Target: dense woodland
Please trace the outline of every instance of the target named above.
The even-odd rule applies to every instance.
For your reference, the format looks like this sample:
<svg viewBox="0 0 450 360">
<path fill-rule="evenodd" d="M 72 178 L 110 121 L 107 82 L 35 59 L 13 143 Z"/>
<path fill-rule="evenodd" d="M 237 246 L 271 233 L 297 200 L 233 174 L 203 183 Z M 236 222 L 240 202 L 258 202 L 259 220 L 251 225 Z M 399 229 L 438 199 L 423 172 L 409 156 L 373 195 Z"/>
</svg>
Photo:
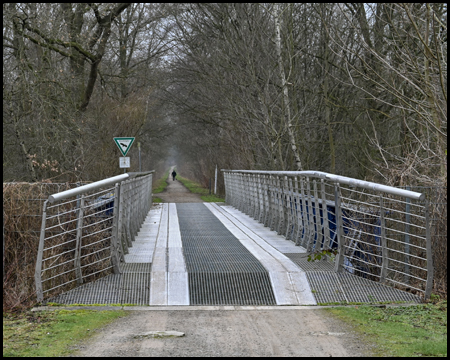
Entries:
<svg viewBox="0 0 450 360">
<path fill-rule="evenodd" d="M 134 136 L 141 145 L 143 170 L 162 170 L 170 163 L 177 163 L 181 171 L 201 181 L 212 176 L 216 163 L 220 168 L 279 170 L 318 170 L 400 186 L 409 185 L 444 186 L 447 174 L 447 4 L 65 4 L 3 4 L 3 181 L 40 181 L 47 178 L 57 182 L 100 179 L 120 173 L 118 163 L 119 151 L 111 138 L 118 136 Z M 130 151 L 133 172 L 138 170 L 138 148 L 135 144 Z"/>
<path fill-rule="evenodd" d="M 431 204 L 433 254 L 435 271 L 434 292 L 447 294 L 447 4 L 153 4 L 3 3 L 3 138 L 4 228 L 11 238 L 4 247 L 4 310 L 34 301 L 34 263 L 39 220 L 40 203 L 28 200 L 45 197 L 44 192 L 63 185 L 50 184 L 18 185 L 4 182 L 57 183 L 98 180 L 122 173 L 118 159 L 120 153 L 112 137 L 137 137 L 129 153 L 132 171 L 139 171 L 137 142 L 141 145 L 142 170 L 156 170 L 157 179 L 173 164 L 177 164 L 177 173 L 207 185 L 216 168 L 275 170 L 318 170 L 395 186 L 408 186 L 425 191 Z M 219 193 L 224 194 L 223 177 L 218 176 Z"/>
</svg>

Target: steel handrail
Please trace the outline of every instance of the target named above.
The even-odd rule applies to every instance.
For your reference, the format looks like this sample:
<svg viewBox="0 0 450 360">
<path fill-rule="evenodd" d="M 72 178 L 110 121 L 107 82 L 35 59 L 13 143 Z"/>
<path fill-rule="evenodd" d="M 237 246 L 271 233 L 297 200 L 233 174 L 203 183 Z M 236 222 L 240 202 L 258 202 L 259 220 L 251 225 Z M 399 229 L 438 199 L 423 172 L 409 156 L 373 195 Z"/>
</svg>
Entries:
<svg viewBox="0 0 450 360">
<path fill-rule="evenodd" d="M 408 190 L 319 171 L 280 171 L 234 170 L 223 169 L 226 192 L 226 202 L 299 245 L 303 246 L 308 253 L 333 249 L 337 250 L 335 261 L 335 271 L 341 272 L 344 266 L 348 267 L 347 241 L 356 241 L 360 250 L 367 253 L 360 256 L 359 262 L 366 262 L 370 267 L 369 276 L 376 274 L 382 283 L 391 282 L 411 287 L 410 279 L 419 279 L 425 283 L 422 291 L 426 298 L 430 296 L 433 278 L 433 262 L 431 248 L 430 222 L 428 206 L 425 194 Z M 356 262 L 351 266 L 351 271 L 364 273 L 365 269 Z M 353 239 L 351 232 L 356 229 L 367 239 Z M 371 254 L 367 246 L 373 246 L 380 250 Z M 371 260 L 370 256 L 379 258 L 380 262 Z M 399 263 L 404 270 L 397 269 Z M 419 270 L 411 273 L 412 268 Z M 397 264 L 395 269 L 390 265 Z"/>
<path fill-rule="evenodd" d="M 50 195 L 43 205 L 41 229 L 35 272 L 36 293 L 38 301 L 43 301 L 44 294 L 48 294 L 55 289 L 71 284 L 76 280 L 80 285 L 87 278 L 113 268 L 113 273 L 120 273 L 119 264 L 133 241 L 152 204 L 152 171 L 144 172 L 123 174 Z M 97 202 L 99 193 L 109 193 L 114 201 L 114 209 L 106 206 L 111 202 Z M 49 230 L 61 227 L 61 232 L 55 235 L 49 234 Z M 92 262 L 102 252 L 107 253 L 100 260 Z M 57 286 L 42 286 L 49 280 Z M 100 210 L 92 208 L 94 202 L 99 207 L 103 206 Z M 64 218 L 69 215 L 75 217 L 68 221 Z M 111 259 L 111 266 L 106 262 Z M 71 201 L 63 201 L 70 197 Z M 87 259 L 88 263 L 81 263 Z M 101 192 L 95 191 L 102 188 Z M 101 266 L 97 267 L 98 262 Z"/>
<path fill-rule="evenodd" d="M 73 197 L 89 191 L 91 191 L 103 187 L 113 185 L 118 182 L 133 178 L 147 175 L 152 173 L 155 171 L 147 171 L 149 172 L 135 173 L 128 173 L 119 175 L 109 178 L 88 184 L 72 189 L 70 189 L 65 191 L 50 195 L 48 199 L 51 204 L 57 201 L 63 200 L 69 197 Z"/>
<path fill-rule="evenodd" d="M 233 170 L 223 169 L 220 171 L 236 173 L 263 174 L 285 176 L 306 176 L 315 177 L 321 179 L 325 179 L 342 184 L 363 188 L 371 190 L 384 192 L 389 194 L 422 201 L 425 199 L 425 194 L 411 191 L 394 187 L 371 182 L 328 173 L 319 171 L 270 171 L 248 170 Z"/>
</svg>

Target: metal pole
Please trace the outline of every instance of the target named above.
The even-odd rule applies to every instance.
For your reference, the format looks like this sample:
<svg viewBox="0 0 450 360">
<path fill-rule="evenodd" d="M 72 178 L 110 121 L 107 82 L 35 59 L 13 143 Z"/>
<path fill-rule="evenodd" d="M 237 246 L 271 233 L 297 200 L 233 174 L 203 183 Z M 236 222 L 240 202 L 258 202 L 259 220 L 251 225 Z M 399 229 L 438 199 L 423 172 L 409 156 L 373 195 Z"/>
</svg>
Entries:
<svg viewBox="0 0 450 360">
<path fill-rule="evenodd" d="M 405 225 L 405 264 L 404 271 L 406 275 L 404 276 L 404 280 L 408 285 L 410 278 L 409 276 L 410 272 L 409 260 L 410 246 L 410 234 L 409 236 L 410 228 L 410 206 L 411 200 L 410 198 L 406 198 L 406 206 L 405 213 L 406 211 L 405 220 L 406 224 Z M 410 186 L 407 186 L 406 189 L 410 191 Z"/>
<path fill-rule="evenodd" d="M 383 195 L 384 194 L 380 193 L 380 234 L 382 250 L 382 261 L 380 277 L 380 282 L 385 284 L 386 280 L 388 263 L 388 254 L 386 234 L 386 229 L 384 209 Z"/>
<path fill-rule="evenodd" d="M 427 278 L 425 290 L 425 299 L 428 299 L 430 297 L 433 286 L 433 273 L 434 273 L 432 253 L 431 234 L 431 230 L 430 226 L 431 226 L 429 210 L 429 202 L 425 200 L 425 215 L 426 237 L 426 241 L 427 263 Z"/>
<path fill-rule="evenodd" d="M 336 181 L 335 186 L 335 208 L 336 230 L 336 234 L 338 245 L 338 251 L 335 262 L 335 272 L 343 272 L 344 255 L 345 256 L 344 250 L 343 223 L 343 219 L 341 207 L 341 196 L 340 185 Z"/>
<path fill-rule="evenodd" d="M 41 227 L 40 238 L 39 242 L 37 259 L 36 263 L 35 272 L 35 281 L 37 300 L 40 303 L 43 299 L 42 275 L 42 264 L 44 245 L 45 238 L 47 205 L 49 200 L 45 200 L 43 205 L 43 209 Z"/>
<path fill-rule="evenodd" d="M 116 183 L 114 192 L 115 196 L 114 201 L 113 218 L 113 222 L 111 242 L 111 259 L 113 270 L 115 274 L 120 274 L 120 269 L 119 265 L 121 256 L 121 246 L 119 241 L 118 230 L 119 217 L 120 187 L 120 183 Z"/>
<path fill-rule="evenodd" d="M 139 157 L 139 172 L 141 172 L 141 153 L 140 142 L 138 142 L 137 145 L 138 145 Z"/>
<path fill-rule="evenodd" d="M 77 283 L 82 285 L 83 279 L 81 269 L 81 254 L 82 240 L 83 224 L 84 210 L 85 198 L 84 194 L 81 196 L 80 207 L 78 210 L 77 228 L 76 239 L 75 251 L 74 260 L 74 267 L 77 278 Z"/>
<path fill-rule="evenodd" d="M 217 174 L 218 170 L 217 165 L 216 163 L 215 174 L 215 180 L 214 193 L 216 196 L 217 190 Z"/>
</svg>

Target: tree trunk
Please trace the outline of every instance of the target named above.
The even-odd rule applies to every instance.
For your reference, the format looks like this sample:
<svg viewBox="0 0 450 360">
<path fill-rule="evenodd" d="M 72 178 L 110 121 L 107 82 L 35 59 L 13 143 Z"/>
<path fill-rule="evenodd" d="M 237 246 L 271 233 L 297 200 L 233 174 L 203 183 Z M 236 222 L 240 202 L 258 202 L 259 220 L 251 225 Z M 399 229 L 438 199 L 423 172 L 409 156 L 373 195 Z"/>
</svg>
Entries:
<svg viewBox="0 0 450 360">
<path fill-rule="evenodd" d="M 286 125 L 287 130 L 289 138 L 290 147 L 294 156 L 295 161 L 297 170 L 300 171 L 302 170 L 302 166 L 300 157 L 298 149 L 296 144 L 292 120 L 290 111 L 289 96 L 286 78 L 285 75 L 281 50 L 281 35 L 279 15 L 280 15 L 279 9 L 279 5 L 276 3 L 274 12 L 275 28 L 275 41 L 278 64 L 279 69 L 280 73 L 280 78 L 282 86 L 283 96 L 283 101 Z"/>
</svg>

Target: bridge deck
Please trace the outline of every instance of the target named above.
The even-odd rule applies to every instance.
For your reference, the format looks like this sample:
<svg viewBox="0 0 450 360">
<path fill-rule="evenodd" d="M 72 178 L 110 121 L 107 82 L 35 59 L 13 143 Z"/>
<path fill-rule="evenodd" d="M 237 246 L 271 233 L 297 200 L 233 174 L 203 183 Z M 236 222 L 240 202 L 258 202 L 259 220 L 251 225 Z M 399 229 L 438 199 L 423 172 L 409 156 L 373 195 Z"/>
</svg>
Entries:
<svg viewBox="0 0 450 360">
<path fill-rule="evenodd" d="M 152 207 L 121 267 L 121 274 L 111 274 L 92 283 L 85 284 L 48 301 L 64 304 L 127 304 L 150 305 L 314 305 L 320 303 L 337 303 L 397 301 L 418 302 L 417 296 L 347 273 L 334 273 L 332 264 L 326 261 L 308 262 L 305 249 L 278 235 L 253 219 L 230 206 L 208 203 L 166 204 Z"/>
</svg>

